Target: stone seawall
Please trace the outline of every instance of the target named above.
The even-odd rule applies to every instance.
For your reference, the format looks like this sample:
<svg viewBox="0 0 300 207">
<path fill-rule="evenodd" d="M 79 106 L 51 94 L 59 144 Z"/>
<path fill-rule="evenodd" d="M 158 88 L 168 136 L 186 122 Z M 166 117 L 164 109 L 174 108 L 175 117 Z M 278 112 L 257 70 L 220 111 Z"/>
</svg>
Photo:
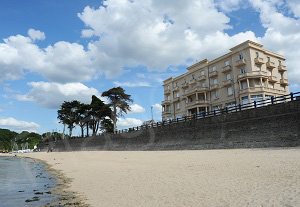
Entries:
<svg viewBox="0 0 300 207">
<path fill-rule="evenodd" d="M 153 128 L 121 134 L 100 136 L 87 138 L 81 138 L 51 142 L 40 143 L 37 147 L 43 151 L 48 149 L 48 147 L 53 148 L 54 151 L 68 151 L 91 150 L 185 150 L 208 149 L 250 148 L 275 147 L 291 147 L 300 146 L 300 100 L 296 100 L 291 102 L 273 105 L 217 116 L 177 123 L 156 128 Z"/>
</svg>

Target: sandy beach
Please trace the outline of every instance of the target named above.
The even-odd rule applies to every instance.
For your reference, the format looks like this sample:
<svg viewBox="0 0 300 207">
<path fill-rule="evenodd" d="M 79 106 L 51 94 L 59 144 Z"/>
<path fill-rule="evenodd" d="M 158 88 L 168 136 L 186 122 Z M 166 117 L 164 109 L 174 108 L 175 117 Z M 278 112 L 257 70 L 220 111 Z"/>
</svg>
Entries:
<svg viewBox="0 0 300 207">
<path fill-rule="evenodd" d="M 35 153 L 21 155 L 33 158 L 37 158 L 46 162 L 54 169 L 60 171 L 68 178 L 72 180 L 69 190 L 77 192 L 83 198 L 85 203 L 94 207 L 105 206 L 109 207 L 116 206 L 208 206 L 300 206 L 300 147 L 290 149 L 246 149 L 224 150 L 190 151 L 146 151 L 130 152 L 122 151 L 72 152 L 50 153 Z"/>
</svg>

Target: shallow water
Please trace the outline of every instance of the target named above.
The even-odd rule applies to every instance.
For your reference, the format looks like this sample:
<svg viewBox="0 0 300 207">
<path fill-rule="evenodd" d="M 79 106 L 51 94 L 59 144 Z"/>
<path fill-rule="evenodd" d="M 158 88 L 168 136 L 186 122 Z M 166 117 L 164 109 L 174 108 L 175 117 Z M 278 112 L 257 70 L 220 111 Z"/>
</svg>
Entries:
<svg viewBox="0 0 300 207">
<path fill-rule="evenodd" d="M 28 159 L 15 157 L 0 157 L 0 207 L 8 207 L 29 206 L 31 207 L 42 206 L 49 203 L 57 201 L 53 194 L 52 190 L 56 183 L 54 177 L 50 174 L 45 172 L 45 166 L 40 162 Z M 31 200 L 37 200 L 35 201 L 29 201 Z"/>
</svg>

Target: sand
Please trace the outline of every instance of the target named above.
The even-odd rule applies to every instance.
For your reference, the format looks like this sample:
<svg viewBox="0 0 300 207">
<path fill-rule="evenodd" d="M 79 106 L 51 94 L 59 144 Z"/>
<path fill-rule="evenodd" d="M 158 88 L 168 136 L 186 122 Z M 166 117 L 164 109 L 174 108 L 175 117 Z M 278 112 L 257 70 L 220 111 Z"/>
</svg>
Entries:
<svg viewBox="0 0 300 207">
<path fill-rule="evenodd" d="M 259 206 L 300 206 L 300 147 L 290 149 L 246 149 L 224 150 L 190 151 L 142 151 L 138 152 L 110 151 L 85 152 L 37 153 L 22 155 L 40 159 L 47 162 L 54 170 L 60 170 L 67 177 L 72 179 L 69 190 L 78 192 L 81 197 L 85 198 L 85 203 L 95 207 L 116 207 L 128 206 L 132 207 L 153 206 Z"/>
</svg>

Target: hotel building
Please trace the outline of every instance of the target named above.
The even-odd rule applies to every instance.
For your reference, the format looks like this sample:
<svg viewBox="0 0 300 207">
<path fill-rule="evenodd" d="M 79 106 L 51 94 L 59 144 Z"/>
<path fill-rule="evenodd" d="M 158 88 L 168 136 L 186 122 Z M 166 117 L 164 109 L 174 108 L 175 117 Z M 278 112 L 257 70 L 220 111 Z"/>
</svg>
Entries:
<svg viewBox="0 0 300 207">
<path fill-rule="evenodd" d="M 263 45 L 251 41 L 247 41 L 230 49 L 230 53 L 224 55 L 214 60 L 205 59 L 187 68 L 188 72 L 175 78 L 172 77 L 164 81 L 164 100 L 162 103 L 163 110 L 161 119 L 165 120 L 183 117 L 206 111 L 218 110 L 230 106 L 235 106 L 235 100 L 237 104 L 246 104 L 261 100 L 267 100 L 274 96 L 281 96 L 289 93 L 287 74 L 284 56 L 263 49 Z"/>
</svg>

